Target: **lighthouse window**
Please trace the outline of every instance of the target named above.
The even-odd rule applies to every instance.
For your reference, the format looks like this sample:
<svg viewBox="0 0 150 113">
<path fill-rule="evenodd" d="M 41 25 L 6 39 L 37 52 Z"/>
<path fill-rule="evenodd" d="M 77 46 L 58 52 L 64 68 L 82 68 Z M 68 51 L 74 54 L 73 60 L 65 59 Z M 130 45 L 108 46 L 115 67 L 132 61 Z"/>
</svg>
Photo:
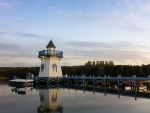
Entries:
<svg viewBox="0 0 150 113">
<path fill-rule="evenodd" d="M 53 71 L 53 72 L 57 72 L 57 65 L 55 64 L 52 65 Z"/>
<path fill-rule="evenodd" d="M 44 68 L 44 64 L 41 64 L 41 72 L 43 72 Z"/>
</svg>

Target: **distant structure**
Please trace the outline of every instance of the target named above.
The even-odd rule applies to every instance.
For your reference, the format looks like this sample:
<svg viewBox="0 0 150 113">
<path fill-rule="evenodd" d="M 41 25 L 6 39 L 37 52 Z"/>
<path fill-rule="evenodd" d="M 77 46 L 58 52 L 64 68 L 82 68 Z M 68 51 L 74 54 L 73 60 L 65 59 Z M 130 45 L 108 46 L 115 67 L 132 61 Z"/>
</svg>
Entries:
<svg viewBox="0 0 150 113">
<path fill-rule="evenodd" d="M 41 61 L 41 64 L 39 72 L 39 77 L 62 77 L 62 72 L 60 63 L 60 59 L 63 58 L 63 53 L 64 52 L 55 50 L 56 47 L 55 46 L 52 41 L 51 39 L 50 41 L 46 47 L 48 49 L 46 50 L 39 51 L 38 59 L 39 57 Z"/>
</svg>

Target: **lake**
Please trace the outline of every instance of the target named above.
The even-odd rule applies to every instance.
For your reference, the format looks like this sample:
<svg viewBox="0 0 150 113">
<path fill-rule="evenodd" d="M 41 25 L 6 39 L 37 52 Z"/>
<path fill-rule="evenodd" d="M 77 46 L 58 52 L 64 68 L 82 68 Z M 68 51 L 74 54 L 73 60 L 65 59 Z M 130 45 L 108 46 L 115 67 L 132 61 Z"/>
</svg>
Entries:
<svg viewBox="0 0 150 113">
<path fill-rule="evenodd" d="M 149 113 L 150 103 L 150 99 L 146 98 L 141 98 L 137 97 L 136 101 L 134 96 L 130 96 L 120 95 L 120 99 L 117 94 L 112 94 L 100 92 L 87 91 L 76 89 L 70 89 L 66 87 L 64 88 L 52 87 L 50 88 L 42 86 L 42 87 L 36 86 L 38 87 L 18 87 L 18 88 L 10 86 L 6 83 L 0 83 L 0 113 L 101 113 L 132 113 Z"/>
</svg>

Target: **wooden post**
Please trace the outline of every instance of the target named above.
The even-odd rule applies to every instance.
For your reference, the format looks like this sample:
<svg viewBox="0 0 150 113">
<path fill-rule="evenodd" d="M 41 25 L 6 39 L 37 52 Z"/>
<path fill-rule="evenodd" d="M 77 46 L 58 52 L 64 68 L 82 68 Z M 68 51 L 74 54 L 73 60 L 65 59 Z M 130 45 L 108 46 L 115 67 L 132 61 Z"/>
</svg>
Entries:
<svg viewBox="0 0 150 113">
<path fill-rule="evenodd" d="M 132 86 L 130 86 L 132 91 L 133 87 L 133 81 L 131 81 L 130 85 Z"/>
<path fill-rule="evenodd" d="M 83 76 L 83 84 L 85 87 L 85 76 Z"/>
<path fill-rule="evenodd" d="M 68 85 L 68 92 L 70 88 L 69 85 L 68 83 Z"/>
<path fill-rule="evenodd" d="M 59 85 L 59 76 L 57 76 L 57 82 Z"/>
<path fill-rule="evenodd" d="M 120 98 L 120 75 L 118 75 L 118 98 Z"/>
<path fill-rule="evenodd" d="M 147 85 L 148 84 L 147 86 L 147 90 L 150 90 L 150 83 L 148 81 Z M 150 78 L 150 75 L 148 75 L 148 78 Z"/>
<path fill-rule="evenodd" d="M 62 77 L 63 85 L 65 81 L 65 76 Z"/>
<path fill-rule="evenodd" d="M 95 83 L 94 82 L 95 82 L 95 78 L 93 74 L 93 86 L 93 88 Z"/>
<path fill-rule="evenodd" d="M 106 97 L 106 87 L 104 87 L 104 92 Z"/>
<path fill-rule="evenodd" d="M 77 84 L 76 78 L 78 77 L 76 75 L 75 80 L 75 84 Z"/>
<path fill-rule="evenodd" d="M 49 82 L 49 76 L 47 79 L 47 85 Z"/>
<path fill-rule="evenodd" d="M 104 85 L 106 88 L 106 74 L 104 77 Z"/>
<path fill-rule="evenodd" d="M 85 92 L 85 83 L 84 85 L 84 94 Z"/>
<path fill-rule="evenodd" d="M 139 85 L 137 88 L 136 76 L 137 75 L 133 75 L 134 77 L 134 90 L 136 93 L 136 89 L 138 93 L 139 91 Z"/>
<path fill-rule="evenodd" d="M 75 92 L 77 92 L 77 84 L 75 84 Z"/>
<path fill-rule="evenodd" d="M 95 89 L 93 85 L 93 96 L 95 93 Z"/>
<path fill-rule="evenodd" d="M 120 75 L 118 75 L 118 89 L 120 86 Z"/>
<path fill-rule="evenodd" d="M 149 83 L 148 82 L 146 83 L 147 91 L 149 90 Z"/>
<path fill-rule="evenodd" d="M 69 84 L 69 76 L 67 76 L 68 80 L 68 86 Z"/>
<path fill-rule="evenodd" d="M 38 82 L 38 77 L 36 77 L 36 85 Z"/>
</svg>

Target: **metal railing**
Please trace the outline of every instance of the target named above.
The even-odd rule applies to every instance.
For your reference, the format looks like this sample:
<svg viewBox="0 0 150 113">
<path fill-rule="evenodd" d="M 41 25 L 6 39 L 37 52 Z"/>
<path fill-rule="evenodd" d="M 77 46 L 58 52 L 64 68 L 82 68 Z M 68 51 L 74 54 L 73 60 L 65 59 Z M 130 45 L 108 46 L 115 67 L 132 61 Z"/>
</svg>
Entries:
<svg viewBox="0 0 150 113">
<path fill-rule="evenodd" d="M 52 50 L 41 50 L 43 51 L 39 51 L 38 57 L 41 58 L 45 56 L 48 57 L 55 56 L 59 58 L 63 58 L 63 52 L 62 51 Z"/>
</svg>

